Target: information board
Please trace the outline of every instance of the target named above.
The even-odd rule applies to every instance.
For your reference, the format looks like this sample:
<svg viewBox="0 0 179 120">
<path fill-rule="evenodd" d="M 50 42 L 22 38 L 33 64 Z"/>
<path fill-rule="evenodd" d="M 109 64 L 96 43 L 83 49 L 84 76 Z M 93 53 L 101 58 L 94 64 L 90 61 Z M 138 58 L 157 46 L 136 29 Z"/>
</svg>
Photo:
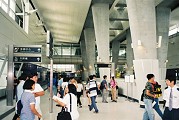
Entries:
<svg viewBox="0 0 179 120">
<path fill-rule="evenodd" d="M 14 56 L 13 61 L 16 62 L 43 62 L 41 60 L 43 59 L 40 57 L 28 57 L 18 56 Z"/>
<path fill-rule="evenodd" d="M 23 46 L 13 46 L 13 62 L 30 62 L 41 63 L 42 61 L 42 45 L 25 45 Z"/>
<path fill-rule="evenodd" d="M 14 53 L 36 53 L 39 54 L 37 53 L 41 54 L 41 47 L 14 47 Z"/>
</svg>

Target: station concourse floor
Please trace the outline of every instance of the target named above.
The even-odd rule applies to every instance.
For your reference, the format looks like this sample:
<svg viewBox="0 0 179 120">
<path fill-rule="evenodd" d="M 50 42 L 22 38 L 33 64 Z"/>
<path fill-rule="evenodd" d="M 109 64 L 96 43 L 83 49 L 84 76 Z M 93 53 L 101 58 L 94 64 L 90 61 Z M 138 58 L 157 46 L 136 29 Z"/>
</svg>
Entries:
<svg viewBox="0 0 179 120">
<path fill-rule="evenodd" d="M 89 111 L 88 106 L 88 102 L 86 97 L 81 97 L 81 99 L 83 107 L 78 109 L 80 115 L 79 120 L 142 120 L 143 112 L 144 114 L 144 109 L 139 107 L 139 103 L 127 101 L 126 98 L 122 97 L 118 97 L 118 101 L 117 103 L 113 102 L 112 103 L 109 97 L 108 99 L 108 103 L 102 103 L 101 100 L 102 99 L 101 97 L 97 97 L 97 106 L 99 110 L 99 113 L 93 113 L 93 109 L 92 111 Z M 49 113 L 49 94 L 46 90 L 46 94 L 45 95 L 41 97 L 41 108 L 43 116 L 43 120 L 56 120 L 57 114 L 61 109 L 60 107 L 56 107 L 56 103 L 54 103 L 53 109 L 53 113 Z M 14 114 L 14 112 L 10 114 L 10 115 L 3 119 L 4 120 L 12 120 L 12 118 Z M 155 120 L 161 120 L 161 119 L 155 111 Z M 160 107 L 161 109 L 161 106 Z M 162 110 L 163 112 L 163 109 Z"/>
</svg>

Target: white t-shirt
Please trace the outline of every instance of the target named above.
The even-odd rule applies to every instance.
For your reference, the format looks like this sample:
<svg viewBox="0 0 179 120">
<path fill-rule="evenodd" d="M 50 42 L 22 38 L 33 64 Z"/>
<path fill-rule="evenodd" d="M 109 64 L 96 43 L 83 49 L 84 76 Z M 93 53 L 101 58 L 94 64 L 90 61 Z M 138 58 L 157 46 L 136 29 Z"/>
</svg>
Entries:
<svg viewBox="0 0 179 120">
<path fill-rule="evenodd" d="M 81 92 L 83 89 L 83 85 L 80 83 L 77 84 L 78 88 L 77 86 L 77 92 Z"/>
<path fill-rule="evenodd" d="M 63 82 L 62 85 L 63 90 L 68 86 L 68 82 Z"/>
<path fill-rule="evenodd" d="M 35 83 L 35 88 L 33 92 L 34 93 L 35 92 L 39 92 L 44 91 L 43 88 L 39 85 L 41 84 Z M 35 96 L 36 101 L 36 105 L 40 105 L 40 96 L 36 97 Z"/>
<path fill-rule="evenodd" d="M 17 100 L 18 102 L 21 98 L 21 96 L 24 91 L 23 86 L 25 82 L 24 80 L 21 80 L 17 87 Z"/>
<path fill-rule="evenodd" d="M 70 92 L 71 96 L 71 102 L 72 100 L 71 107 L 72 108 L 71 113 L 70 111 L 70 95 L 68 94 L 65 95 L 61 102 L 65 103 L 67 108 L 68 108 L 68 113 L 69 111 L 70 113 L 72 118 L 72 120 L 78 120 L 79 116 L 79 113 L 77 109 L 77 99 L 75 95 L 71 93 Z"/>
</svg>

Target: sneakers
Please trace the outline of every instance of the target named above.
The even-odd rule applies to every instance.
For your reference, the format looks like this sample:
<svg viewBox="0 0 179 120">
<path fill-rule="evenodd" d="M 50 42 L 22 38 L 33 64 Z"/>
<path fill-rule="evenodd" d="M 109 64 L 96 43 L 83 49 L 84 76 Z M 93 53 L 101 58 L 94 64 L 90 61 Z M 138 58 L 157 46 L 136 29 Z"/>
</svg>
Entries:
<svg viewBox="0 0 179 120">
<path fill-rule="evenodd" d="M 107 101 L 103 101 L 103 103 L 109 103 Z"/>
<path fill-rule="evenodd" d="M 112 100 L 112 102 L 118 102 L 116 100 Z"/>
<path fill-rule="evenodd" d="M 92 110 L 90 106 L 89 107 L 89 111 L 91 111 Z"/>
<path fill-rule="evenodd" d="M 79 108 L 82 108 L 82 105 L 80 105 Z"/>
<path fill-rule="evenodd" d="M 99 113 L 99 111 L 94 111 L 94 113 Z"/>
</svg>

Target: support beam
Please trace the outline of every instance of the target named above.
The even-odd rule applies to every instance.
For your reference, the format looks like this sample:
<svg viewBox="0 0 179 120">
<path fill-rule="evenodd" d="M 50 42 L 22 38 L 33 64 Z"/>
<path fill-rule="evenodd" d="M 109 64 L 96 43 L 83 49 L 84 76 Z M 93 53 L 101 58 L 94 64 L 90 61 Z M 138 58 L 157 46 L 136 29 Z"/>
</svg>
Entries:
<svg viewBox="0 0 179 120">
<path fill-rule="evenodd" d="M 110 21 L 129 21 L 129 19 L 127 18 L 109 18 Z"/>
<path fill-rule="evenodd" d="M 130 28 L 127 28 L 127 29 L 123 31 L 119 34 L 113 39 L 109 42 L 111 42 L 116 40 L 120 40 L 118 41 L 123 42 L 126 38 L 126 31 Z"/>
<path fill-rule="evenodd" d="M 175 9 L 179 6 L 179 1 L 177 0 L 164 0 L 157 6 L 160 7 L 164 7 L 169 8 L 173 11 Z"/>
<path fill-rule="evenodd" d="M 0 72 L 0 78 L 2 74 L 4 70 L 4 68 L 5 67 L 7 60 L 7 58 L 6 55 L 2 65 Z"/>
<path fill-rule="evenodd" d="M 127 4 L 121 3 L 117 3 L 115 7 L 127 7 Z"/>
<path fill-rule="evenodd" d="M 117 35 L 110 35 L 110 37 L 115 37 Z"/>
<path fill-rule="evenodd" d="M 19 75 L 19 74 L 22 68 L 23 64 L 22 62 L 20 66 L 20 67 L 16 75 L 18 79 Z"/>
<path fill-rule="evenodd" d="M 14 82 L 14 70 L 13 55 L 13 45 L 9 45 L 8 48 L 8 70 L 7 81 L 6 94 L 7 92 L 6 98 L 6 102 L 7 106 L 13 106 L 13 96 Z"/>
<path fill-rule="evenodd" d="M 109 30 L 123 30 L 123 28 L 109 28 Z"/>
</svg>

